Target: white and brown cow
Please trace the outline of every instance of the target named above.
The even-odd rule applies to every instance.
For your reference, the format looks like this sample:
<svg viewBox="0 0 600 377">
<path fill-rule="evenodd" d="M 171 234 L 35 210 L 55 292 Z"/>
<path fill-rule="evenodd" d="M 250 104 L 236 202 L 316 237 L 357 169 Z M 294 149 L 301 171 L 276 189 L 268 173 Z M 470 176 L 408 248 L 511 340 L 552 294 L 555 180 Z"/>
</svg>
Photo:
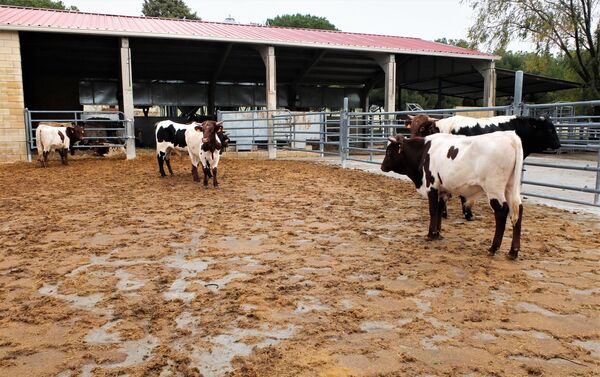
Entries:
<svg viewBox="0 0 600 377">
<path fill-rule="evenodd" d="M 207 120 L 201 124 L 187 130 L 185 134 L 186 142 L 188 146 L 188 151 L 192 165 L 192 172 L 194 181 L 199 181 L 198 164 L 202 167 L 204 175 L 203 185 L 208 188 L 208 178 L 213 177 L 213 186 L 217 189 L 219 185 L 217 177 L 218 167 L 220 157 L 220 153 L 223 147 L 219 134 L 223 134 L 223 129 L 222 122 L 218 122 L 211 120 Z"/>
<path fill-rule="evenodd" d="M 524 158 L 533 153 L 539 153 L 549 149 L 558 149 L 561 145 L 554 125 L 548 118 L 542 118 L 514 116 L 498 116 L 486 118 L 475 118 L 458 115 L 442 119 L 435 119 L 423 114 L 412 117 L 406 124 L 411 131 L 411 137 L 419 136 L 424 137 L 437 133 L 445 133 L 459 135 L 472 136 L 501 131 L 515 131 L 521 140 L 523 148 Z M 471 207 L 467 206 L 465 200 L 461 197 L 463 215 L 468 221 L 473 220 L 473 215 Z M 444 217 L 447 217 L 446 209 L 444 209 Z"/>
<path fill-rule="evenodd" d="M 450 195 L 463 195 L 470 204 L 483 193 L 487 195 L 490 205 L 494 211 L 496 223 L 496 230 L 490 251 L 492 255 L 500 248 L 507 218 L 510 217 L 513 227 L 513 236 L 511 248 L 508 256 L 512 259 L 517 258 L 520 247 L 520 236 L 522 215 L 523 211 L 520 194 L 521 172 L 523 164 L 523 152 L 521 140 L 512 130 L 469 137 L 446 134 L 435 134 L 424 138 L 418 137 L 407 139 L 400 135 L 391 138 L 381 168 L 385 172 L 393 171 L 399 174 L 406 175 L 414 182 L 418 192 L 429 200 L 430 222 L 428 236 L 430 240 L 441 238 L 442 208 Z"/>
<path fill-rule="evenodd" d="M 74 152 L 73 147 L 74 143 L 83 139 L 84 135 L 84 131 L 83 127 L 78 125 L 62 126 L 54 126 L 46 124 L 39 124 L 36 130 L 36 141 L 38 154 L 38 158 L 42 167 L 48 167 L 48 157 L 50 152 L 56 150 L 60 153 L 61 159 L 63 165 L 68 165 L 68 151 L 71 150 L 71 155 Z"/>
</svg>

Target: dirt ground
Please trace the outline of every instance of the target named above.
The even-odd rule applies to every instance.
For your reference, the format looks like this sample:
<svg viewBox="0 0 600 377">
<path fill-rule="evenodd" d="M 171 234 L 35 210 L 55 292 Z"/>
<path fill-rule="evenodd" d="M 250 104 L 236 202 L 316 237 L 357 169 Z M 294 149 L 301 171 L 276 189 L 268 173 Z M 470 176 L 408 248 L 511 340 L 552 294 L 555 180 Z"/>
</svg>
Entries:
<svg viewBox="0 0 600 377">
<path fill-rule="evenodd" d="M 48 170 L 26 164 L 0 165 L 0 376 L 222 376 L 407 376 L 418 375 L 487 376 L 530 375 L 591 376 L 600 374 L 600 227 L 598 218 L 525 203 L 521 257 L 516 262 L 507 260 L 511 226 L 507 230 L 501 253 L 492 258 L 486 255 L 493 233 L 492 211 L 482 202 L 475 208 L 476 222 L 462 221 L 457 199 L 449 204 L 449 218 L 442 226 L 444 241 L 426 242 L 427 206 L 410 184 L 386 177 L 307 162 L 236 159 L 226 156 L 221 161 L 221 189 L 205 189 L 191 180 L 187 160 L 174 160 L 175 176 L 161 179 L 151 152 L 133 161 L 93 158 L 72 160 L 68 167 L 60 166 L 55 155 Z"/>
</svg>

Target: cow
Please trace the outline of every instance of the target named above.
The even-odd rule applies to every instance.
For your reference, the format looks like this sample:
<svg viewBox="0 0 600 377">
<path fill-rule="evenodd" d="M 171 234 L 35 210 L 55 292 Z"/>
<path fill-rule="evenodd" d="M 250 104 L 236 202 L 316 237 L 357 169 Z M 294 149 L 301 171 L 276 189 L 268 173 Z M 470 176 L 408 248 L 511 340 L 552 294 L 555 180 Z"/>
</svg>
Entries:
<svg viewBox="0 0 600 377">
<path fill-rule="evenodd" d="M 501 131 L 515 131 L 521 140 L 523 148 L 524 158 L 533 153 L 539 153 L 549 149 L 558 149 L 561 145 L 555 128 L 550 120 L 543 118 L 508 116 L 499 116 L 487 118 L 475 118 L 458 115 L 442 119 L 435 119 L 425 115 L 416 115 L 404 123 L 411 129 L 411 137 L 418 136 L 424 137 L 438 132 L 459 135 L 472 136 Z M 465 219 L 469 221 L 473 220 L 473 215 L 471 207 L 467 205 L 465 199 L 461 196 L 462 208 Z M 444 208 L 444 218 L 448 214 Z"/>
<path fill-rule="evenodd" d="M 78 125 L 58 126 L 58 127 L 46 124 L 39 124 L 36 130 L 36 141 L 38 154 L 38 158 L 41 164 L 41 167 L 48 167 L 48 156 L 51 151 L 57 150 L 61 157 L 61 161 L 63 165 L 68 165 L 68 153 L 70 149 L 72 155 L 75 153 L 73 147 L 75 143 L 82 140 L 84 136 L 84 131 L 83 127 Z"/>
<path fill-rule="evenodd" d="M 164 163 L 165 161 L 170 174 L 173 175 L 173 172 L 170 161 L 170 157 L 173 150 L 185 151 L 187 150 L 187 146 L 185 134 L 188 129 L 193 128 L 200 125 L 197 123 L 193 122 L 189 124 L 182 124 L 167 120 L 160 121 L 155 124 L 155 135 L 156 141 L 157 159 L 160 173 L 162 178 L 166 176 L 164 169 Z"/>
<path fill-rule="evenodd" d="M 211 120 L 207 120 L 200 125 L 193 128 L 189 128 L 186 132 L 185 136 L 188 147 L 188 151 L 192 165 L 192 173 L 194 181 L 199 181 L 198 166 L 200 164 L 203 170 L 204 176 L 203 184 L 206 189 L 208 186 L 208 178 L 213 177 L 213 186 L 218 189 L 219 185 L 217 175 L 220 156 L 223 145 L 218 135 L 223 132 L 222 122 L 218 122 Z"/>
<path fill-rule="evenodd" d="M 500 248 L 507 218 L 509 215 L 513 226 L 513 236 L 511 248 L 508 255 L 509 259 L 517 259 L 520 246 L 520 235 L 523 210 L 520 193 L 521 173 L 523 162 L 523 152 L 521 140 L 514 131 L 485 134 L 471 137 L 439 133 L 425 137 L 416 137 L 408 139 L 401 135 L 389 136 L 390 143 L 387 148 L 385 157 L 381 165 L 381 170 L 385 172 L 393 171 L 409 177 L 415 185 L 418 192 L 429 200 L 430 222 L 428 236 L 429 240 L 441 239 L 442 209 L 446 200 L 452 195 L 462 195 L 471 203 L 484 192 L 494 212 L 496 225 L 495 234 L 489 251 L 492 256 Z"/>
<path fill-rule="evenodd" d="M 165 177 L 164 164 L 165 161 L 170 174 L 173 175 L 173 173 L 170 162 L 170 156 L 173 150 L 188 151 L 186 137 L 186 132 L 188 129 L 198 127 L 201 123 L 194 121 L 188 124 L 182 124 L 167 120 L 166 120 L 155 123 L 155 132 L 158 164 L 161 177 Z M 228 146 L 230 140 L 228 135 L 227 135 L 221 130 L 218 135 L 223 147 L 220 153 Z"/>
</svg>

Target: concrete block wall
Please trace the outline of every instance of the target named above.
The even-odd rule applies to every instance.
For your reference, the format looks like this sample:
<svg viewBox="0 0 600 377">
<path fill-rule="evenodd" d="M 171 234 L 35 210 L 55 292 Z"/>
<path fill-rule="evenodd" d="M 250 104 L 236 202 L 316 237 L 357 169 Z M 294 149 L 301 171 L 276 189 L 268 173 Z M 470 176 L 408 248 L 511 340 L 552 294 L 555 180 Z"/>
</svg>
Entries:
<svg viewBox="0 0 600 377">
<path fill-rule="evenodd" d="M 19 36 L 17 31 L 0 31 L 0 163 L 20 161 L 27 161 L 26 136 L 24 117 L 24 101 L 21 60 Z"/>
</svg>

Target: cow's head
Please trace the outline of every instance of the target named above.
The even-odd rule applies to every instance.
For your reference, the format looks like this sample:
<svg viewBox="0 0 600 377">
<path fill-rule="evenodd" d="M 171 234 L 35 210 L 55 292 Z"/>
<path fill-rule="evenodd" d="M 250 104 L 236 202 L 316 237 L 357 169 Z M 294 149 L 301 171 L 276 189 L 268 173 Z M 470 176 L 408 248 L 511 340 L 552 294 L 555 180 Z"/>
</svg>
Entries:
<svg viewBox="0 0 600 377">
<path fill-rule="evenodd" d="M 543 147 L 549 149 L 557 149 L 561 147 L 560 141 L 554 125 L 550 120 L 542 117 L 543 118 L 532 118 L 530 124 L 533 130 L 534 139 L 538 140 Z"/>
<path fill-rule="evenodd" d="M 223 132 L 223 122 L 217 122 L 212 120 L 208 120 L 201 123 L 200 130 L 203 134 L 202 139 L 202 143 L 212 145 L 217 149 L 221 149 L 221 142 L 218 136 L 218 133 Z M 195 128 L 198 129 L 198 127 Z"/>
<path fill-rule="evenodd" d="M 402 147 L 404 143 L 405 139 L 403 135 L 397 135 L 395 136 L 390 136 L 388 139 L 390 143 L 387 147 L 385 157 L 381 165 L 381 170 L 385 172 L 393 171 L 400 174 L 406 174 L 405 170 L 404 157 L 402 151 Z"/>
<path fill-rule="evenodd" d="M 84 136 L 84 130 L 83 126 L 78 125 L 74 123 L 70 124 L 72 125 L 66 127 L 66 133 L 69 138 L 69 148 L 72 156 L 73 154 L 74 156 L 74 149 L 73 147 L 75 143 L 80 141 L 83 140 Z"/>
<path fill-rule="evenodd" d="M 411 137 L 419 136 L 424 137 L 432 134 L 439 133 L 439 128 L 435 125 L 438 119 L 432 118 L 427 115 L 421 114 L 414 116 L 409 116 L 410 120 L 405 121 L 405 126 L 411 130 Z"/>
</svg>

